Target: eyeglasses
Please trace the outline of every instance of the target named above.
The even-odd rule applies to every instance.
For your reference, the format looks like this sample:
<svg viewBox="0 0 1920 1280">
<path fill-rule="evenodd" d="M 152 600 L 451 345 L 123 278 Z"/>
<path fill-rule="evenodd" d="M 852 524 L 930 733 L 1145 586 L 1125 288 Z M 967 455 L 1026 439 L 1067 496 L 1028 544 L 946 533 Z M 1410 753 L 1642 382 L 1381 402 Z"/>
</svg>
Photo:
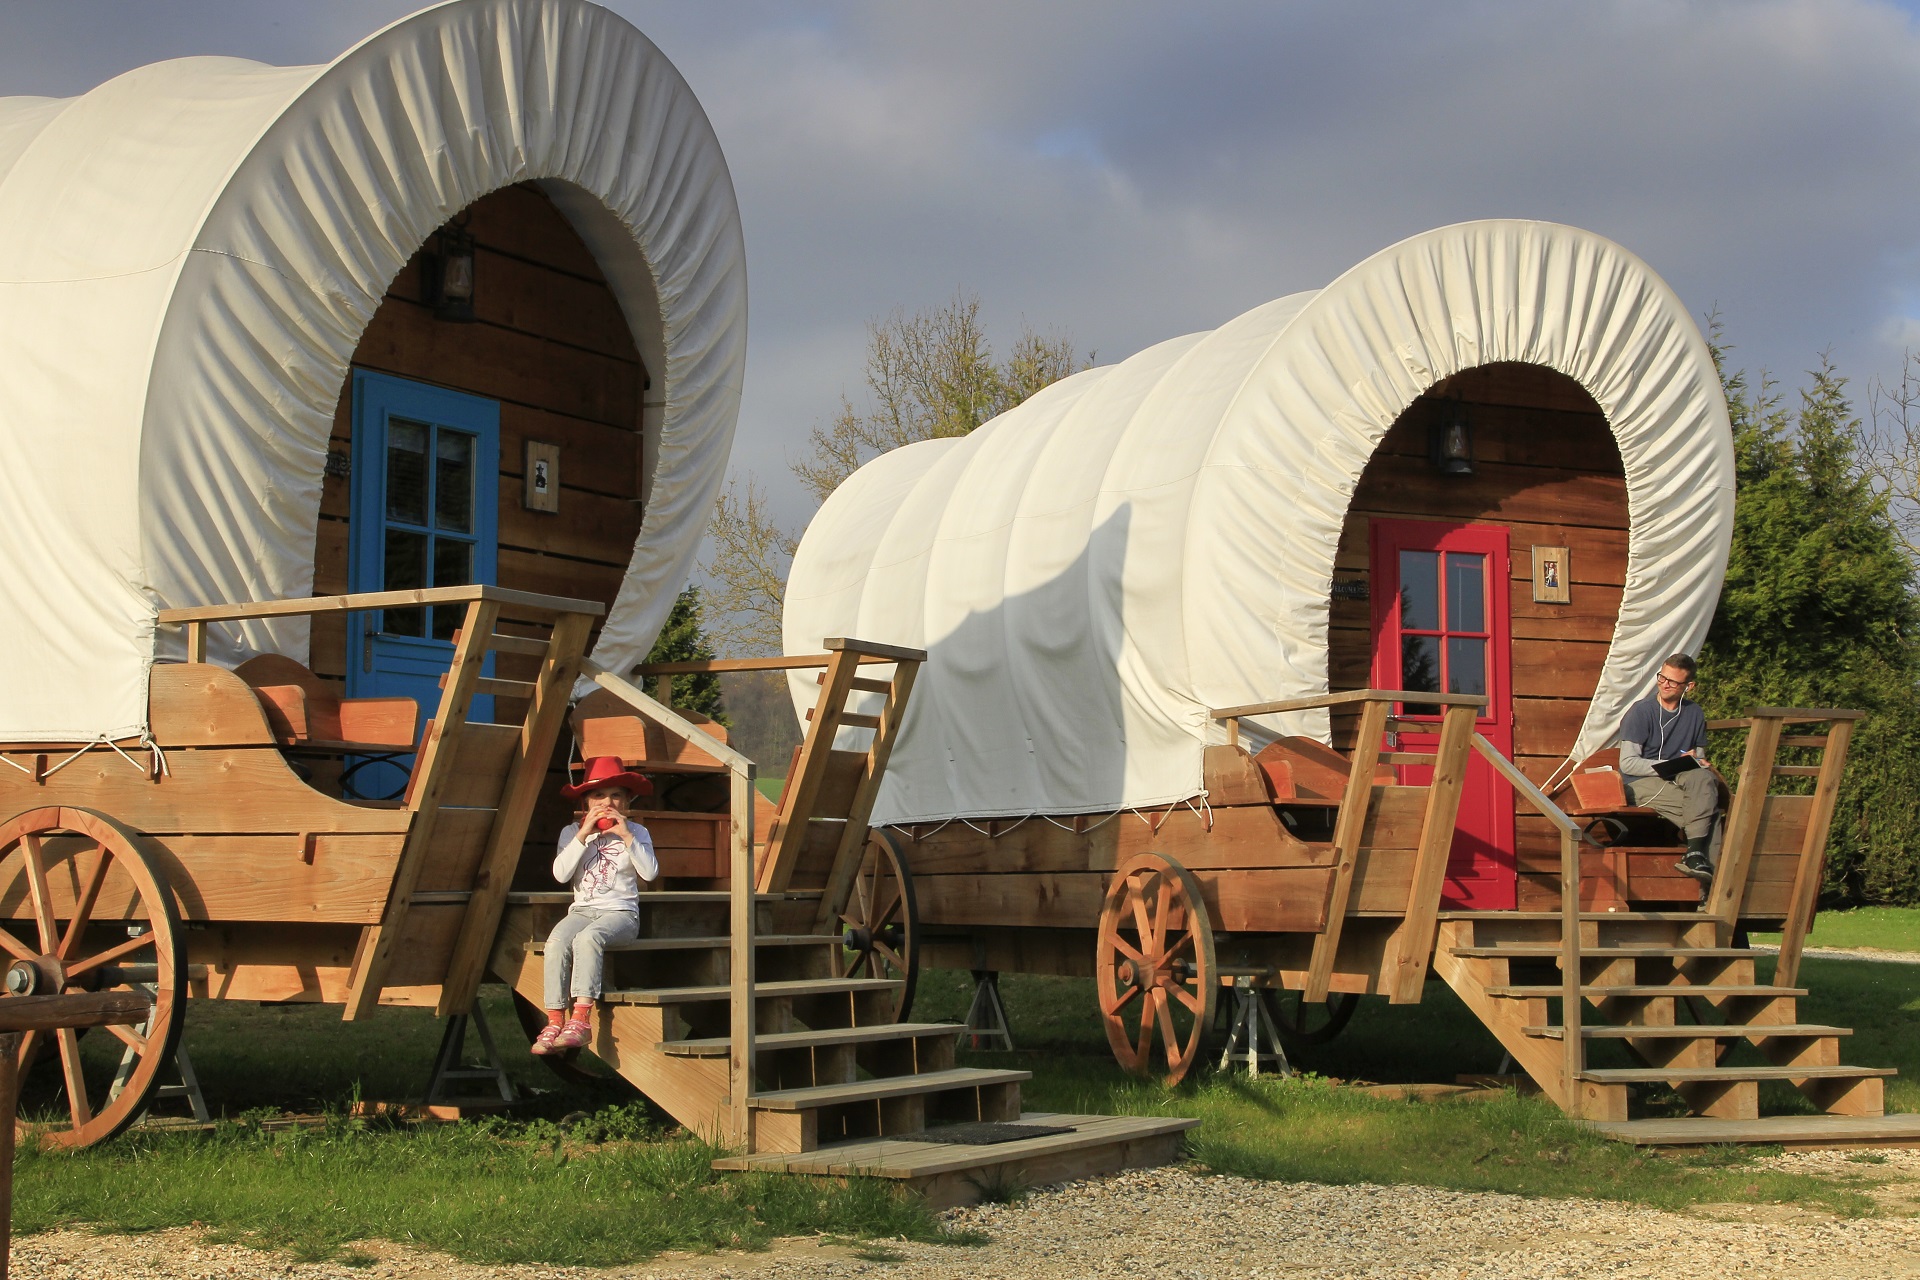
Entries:
<svg viewBox="0 0 1920 1280">
<path fill-rule="evenodd" d="M 1668 678 L 1663 675 L 1656 675 L 1657 684 L 1664 687 L 1683 687 L 1693 683 L 1693 679 L 1689 677 L 1677 680 Z"/>
</svg>

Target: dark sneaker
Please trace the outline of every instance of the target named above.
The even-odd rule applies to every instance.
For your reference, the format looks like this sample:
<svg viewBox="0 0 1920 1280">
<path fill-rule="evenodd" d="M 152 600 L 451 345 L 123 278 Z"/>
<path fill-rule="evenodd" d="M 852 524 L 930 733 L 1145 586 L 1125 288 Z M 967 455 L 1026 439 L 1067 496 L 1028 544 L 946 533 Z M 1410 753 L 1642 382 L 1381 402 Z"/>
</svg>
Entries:
<svg viewBox="0 0 1920 1280">
<path fill-rule="evenodd" d="M 1676 870 L 1703 883 L 1710 883 L 1713 878 L 1713 869 L 1705 854 L 1698 852 L 1689 852 L 1675 866 Z"/>
</svg>

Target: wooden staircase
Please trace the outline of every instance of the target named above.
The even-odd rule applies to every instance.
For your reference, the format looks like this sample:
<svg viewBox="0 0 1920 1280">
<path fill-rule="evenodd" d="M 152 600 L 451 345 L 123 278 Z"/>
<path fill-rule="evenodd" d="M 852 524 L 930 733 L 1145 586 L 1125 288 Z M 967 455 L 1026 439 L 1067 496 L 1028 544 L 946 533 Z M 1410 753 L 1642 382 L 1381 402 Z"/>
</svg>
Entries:
<svg viewBox="0 0 1920 1280">
<path fill-rule="evenodd" d="M 940 1206 L 972 1201 L 992 1186 L 1080 1177 L 1177 1160 L 1191 1119 L 1083 1116 L 1025 1116 L 1020 1089 L 1030 1072 L 956 1066 L 959 1026 L 902 1020 L 913 965 L 882 940 L 896 936 L 865 826 L 921 653 L 832 639 L 821 658 L 664 664 L 646 674 L 790 666 L 823 668 L 822 696 L 765 842 L 754 841 L 753 765 L 716 737 L 618 677 L 585 662 L 586 672 L 647 725 L 629 727 L 589 719 L 578 726 L 584 742 L 646 772 L 731 774 L 726 812 L 641 814 L 655 831 L 665 887 L 641 893 L 639 941 L 609 950 L 606 986 L 590 1051 L 689 1129 L 736 1151 L 715 1166 L 841 1176 L 857 1174 L 901 1180 Z M 543 941 L 572 900 L 566 892 L 511 893 L 490 961 L 492 972 L 537 1007 L 543 1000 Z M 1023 1125 L 987 1135 L 990 1145 L 942 1141 L 947 1125 Z M 865 751 L 835 750 L 835 736 L 848 728 L 874 731 Z M 685 848 L 661 847 L 658 831 L 675 825 L 699 828 Z M 876 716 L 846 710 L 846 700 L 861 693 L 880 697 Z M 862 662 L 894 665 L 890 681 L 859 677 Z M 662 753 L 645 745 L 662 732 L 677 740 Z"/>
<path fill-rule="evenodd" d="M 1806 989 L 1759 982 L 1752 948 L 1716 945 L 1718 918 L 1698 912 L 1582 912 L 1579 925 L 1580 1064 L 1567 1087 L 1560 935 L 1562 922 L 1558 912 L 1443 912 L 1433 966 L 1528 1074 L 1564 1109 L 1623 1137 L 1633 1137 L 1635 1124 L 1656 1124 L 1671 1136 L 1675 1122 L 1631 1120 L 1628 1103 L 1632 1085 L 1668 1086 L 1693 1116 L 1732 1123 L 1694 1125 L 1697 1141 L 1772 1141 L 1781 1129 L 1771 1118 L 1810 1136 L 1822 1130 L 1806 1116 L 1761 1117 L 1760 1083 L 1787 1080 L 1826 1117 L 1883 1117 L 1883 1080 L 1894 1070 L 1843 1064 L 1842 1045 L 1851 1029 L 1803 1022 L 1797 1009 Z M 1633 1066 L 1586 1066 L 1587 1053 L 1605 1043 L 1625 1048 Z M 1888 1139 L 1914 1135 L 1904 1117 L 1884 1126 Z M 1855 1123 L 1832 1131 L 1858 1135 L 1865 1130 Z M 1748 1056 L 1737 1051 L 1744 1043 L 1758 1052 Z"/>
</svg>

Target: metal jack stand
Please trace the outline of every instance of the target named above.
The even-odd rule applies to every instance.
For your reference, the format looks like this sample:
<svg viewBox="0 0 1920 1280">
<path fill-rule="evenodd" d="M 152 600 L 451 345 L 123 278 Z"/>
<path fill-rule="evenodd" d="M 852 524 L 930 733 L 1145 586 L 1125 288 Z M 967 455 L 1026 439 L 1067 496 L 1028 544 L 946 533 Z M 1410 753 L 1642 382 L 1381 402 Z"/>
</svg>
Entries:
<svg viewBox="0 0 1920 1280">
<path fill-rule="evenodd" d="M 1221 1071 L 1235 1065 L 1246 1065 L 1250 1077 L 1258 1079 L 1264 1067 L 1283 1077 L 1292 1075 L 1293 1071 L 1284 1053 L 1276 1026 L 1259 997 L 1252 975 L 1241 974 L 1234 977 L 1232 989 L 1233 1003 L 1229 1019 L 1229 1037 L 1219 1064 Z"/>
<path fill-rule="evenodd" d="M 976 984 L 974 996 L 966 1017 L 966 1025 L 971 1035 L 970 1047 L 977 1050 L 992 1047 L 991 1042 L 998 1041 L 998 1047 L 1007 1051 L 1015 1049 L 997 982 L 997 971 L 975 969 L 972 973 Z"/>
<path fill-rule="evenodd" d="M 180 1043 L 173 1054 L 175 1069 L 180 1078 L 179 1083 L 161 1085 L 154 1089 L 151 1099 L 186 1098 L 197 1124 L 211 1123 L 211 1117 L 185 1045 Z M 118 1098 L 132 1074 L 138 1061 L 138 1050 L 130 1044 L 125 1050 L 109 1091 L 109 1098 Z M 136 1028 L 138 1036 L 144 1038 L 152 1032 L 152 1014 Z M 152 996 L 157 995 L 157 984 L 135 984 Z"/>
<path fill-rule="evenodd" d="M 433 1071 L 423 1098 L 423 1106 L 476 1107 L 490 1108 L 517 1103 L 517 1092 L 505 1069 L 482 1009 L 476 1001 L 470 1013 L 450 1015 L 435 1061 Z M 447 1096 L 445 1088 L 452 1081 L 490 1082 L 498 1096 Z M 462 1066 L 469 1022 L 478 1034 L 485 1056 L 486 1065 L 477 1067 Z"/>
</svg>

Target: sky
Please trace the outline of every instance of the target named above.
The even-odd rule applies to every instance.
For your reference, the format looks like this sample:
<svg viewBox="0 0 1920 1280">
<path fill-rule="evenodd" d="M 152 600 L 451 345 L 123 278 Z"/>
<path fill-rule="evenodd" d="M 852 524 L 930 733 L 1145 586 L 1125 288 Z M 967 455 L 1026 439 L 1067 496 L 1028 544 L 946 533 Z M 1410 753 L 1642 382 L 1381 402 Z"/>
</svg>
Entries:
<svg viewBox="0 0 1920 1280">
<path fill-rule="evenodd" d="M 711 117 L 738 190 L 748 247 L 751 339 L 735 466 L 766 483 L 778 513 L 798 524 L 811 507 L 785 466 L 846 393 L 860 403 L 867 324 L 892 312 L 940 305 L 962 290 L 979 297 L 990 335 L 1004 348 L 1024 325 L 1070 338 L 1104 364 L 1174 335 L 1214 327 L 1264 300 L 1319 286 L 1399 238 L 1467 218 L 1524 217 L 1572 223 L 1614 239 L 1647 260 L 1698 317 L 1717 311 L 1736 363 L 1792 384 L 1829 349 L 1865 412 L 1871 385 L 1896 380 L 1920 327 L 1920 14 L 1891 0 L 1451 0 L 1447 3 L 1014 0 L 795 2 L 612 0 L 678 66 Z M 322 61 L 417 5 L 409 0 L 16 0 L 0 5 L 0 94 L 71 96 L 144 62 L 210 52 L 284 64 Z"/>
</svg>

